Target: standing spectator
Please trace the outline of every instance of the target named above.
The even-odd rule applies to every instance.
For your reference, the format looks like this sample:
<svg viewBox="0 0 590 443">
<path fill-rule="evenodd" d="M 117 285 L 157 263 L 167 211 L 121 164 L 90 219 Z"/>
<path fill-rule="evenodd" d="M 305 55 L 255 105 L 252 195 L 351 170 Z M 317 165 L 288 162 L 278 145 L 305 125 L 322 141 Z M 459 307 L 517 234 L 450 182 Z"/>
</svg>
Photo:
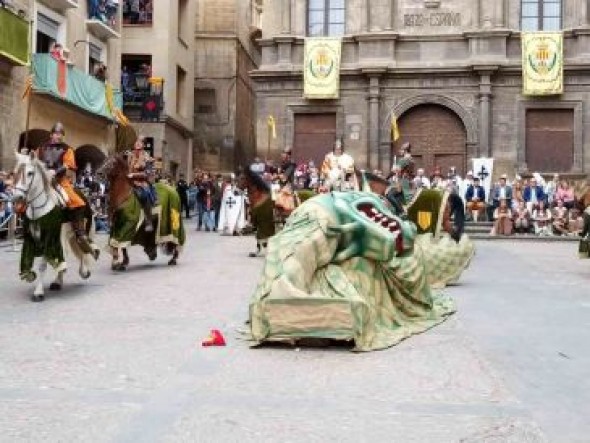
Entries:
<svg viewBox="0 0 590 443">
<path fill-rule="evenodd" d="M 215 221 L 216 221 L 214 201 L 214 187 L 213 182 L 208 182 L 208 185 L 206 186 L 203 205 L 203 223 L 205 227 L 205 232 L 216 231 Z"/>
<path fill-rule="evenodd" d="M 261 161 L 260 157 L 255 157 L 253 162 L 250 167 L 250 170 L 261 177 L 264 174 L 266 167 L 265 163 Z"/>
<path fill-rule="evenodd" d="M 465 177 L 461 182 L 459 186 L 459 194 L 463 200 L 465 205 L 466 203 L 466 199 L 465 199 L 468 188 L 473 185 L 473 180 L 474 176 L 472 171 L 468 171 Z"/>
<path fill-rule="evenodd" d="M 501 200 L 506 200 L 507 207 L 512 209 L 512 189 L 507 183 L 507 177 L 505 174 L 500 177 L 499 183 L 494 187 L 492 194 L 493 194 L 493 204 L 494 210 L 498 208 Z"/>
<path fill-rule="evenodd" d="M 568 209 L 572 209 L 575 205 L 575 199 L 574 190 L 569 184 L 567 180 L 562 180 L 556 191 L 555 196 L 555 200 L 562 200 L 564 206 Z"/>
<path fill-rule="evenodd" d="M 524 187 L 523 198 L 526 204 L 527 208 L 531 213 L 538 207 L 540 202 L 544 201 L 544 195 L 543 188 L 538 185 L 536 178 L 532 177 L 529 182 L 529 186 Z"/>
<path fill-rule="evenodd" d="M 186 219 L 190 219 L 190 212 L 188 198 L 188 194 L 189 186 L 187 182 L 184 177 L 184 174 L 181 173 L 178 181 L 176 185 L 176 189 L 178 194 L 180 198 L 181 206 L 181 213 L 184 209 Z"/>
<path fill-rule="evenodd" d="M 538 202 L 537 210 L 536 208 L 533 212 L 533 218 L 535 230 L 535 233 L 540 236 L 551 236 L 551 220 L 552 218 L 550 210 L 546 208 L 544 200 L 540 199 Z"/>
<path fill-rule="evenodd" d="M 473 184 L 468 189 L 465 196 L 466 202 L 466 207 L 471 219 L 475 221 L 478 221 L 479 212 L 485 210 L 485 191 L 480 184 L 480 180 L 477 176 L 473 180 Z"/>
<path fill-rule="evenodd" d="M 495 210 L 493 215 L 494 221 L 494 225 L 492 229 L 491 235 L 496 235 L 507 236 L 512 235 L 513 231 L 512 213 L 506 199 L 501 199 L 499 202 L 499 206 Z"/>
<path fill-rule="evenodd" d="M 427 189 L 431 187 L 431 184 L 429 179 L 425 175 L 425 170 L 422 168 L 418 168 L 416 172 L 416 175 L 414 179 L 414 184 L 416 189 L 422 188 L 426 188 Z"/>
<path fill-rule="evenodd" d="M 531 224 L 530 220 L 531 218 L 531 214 L 526 207 L 524 200 L 520 200 L 517 205 L 516 209 L 514 209 L 514 228 L 517 233 L 528 233 L 530 229 Z"/>
<path fill-rule="evenodd" d="M 567 234 L 567 222 L 568 210 L 564 205 L 562 200 L 557 200 L 557 206 L 553 209 L 552 214 L 553 220 L 552 225 L 554 234 L 563 235 Z"/>
</svg>

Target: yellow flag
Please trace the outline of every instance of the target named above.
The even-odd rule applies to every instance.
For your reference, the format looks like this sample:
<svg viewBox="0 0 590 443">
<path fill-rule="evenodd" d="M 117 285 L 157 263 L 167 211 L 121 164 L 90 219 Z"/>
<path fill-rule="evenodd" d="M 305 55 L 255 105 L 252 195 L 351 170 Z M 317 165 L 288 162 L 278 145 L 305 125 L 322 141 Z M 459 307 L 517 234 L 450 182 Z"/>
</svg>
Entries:
<svg viewBox="0 0 590 443">
<path fill-rule="evenodd" d="M 25 100 L 31 93 L 33 85 L 33 76 L 31 75 L 29 75 L 26 80 L 25 83 L 25 88 L 22 96 L 22 100 Z"/>
<path fill-rule="evenodd" d="M 563 33 L 535 32 L 533 33 L 521 33 L 522 47 L 523 94 L 531 96 L 554 95 L 563 93 Z"/>
<path fill-rule="evenodd" d="M 276 139 L 276 125 L 274 117 L 271 114 L 268 118 L 267 123 L 268 127 L 271 132 L 272 138 L 275 139 Z"/>
<path fill-rule="evenodd" d="M 400 134 L 396 116 L 393 112 L 391 118 L 391 137 L 394 142 L 398 140 L 400 138 Z"/>
</svg>

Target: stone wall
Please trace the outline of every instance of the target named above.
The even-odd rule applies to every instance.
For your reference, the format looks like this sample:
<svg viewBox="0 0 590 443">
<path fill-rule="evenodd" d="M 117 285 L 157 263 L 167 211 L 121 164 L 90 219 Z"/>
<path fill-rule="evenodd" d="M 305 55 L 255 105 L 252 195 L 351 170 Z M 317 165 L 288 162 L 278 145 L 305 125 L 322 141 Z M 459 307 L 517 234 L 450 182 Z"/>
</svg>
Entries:
<svg viewBox="0 0 590 443">
<path fill-rule="evenodd" d="M 590 172 L 590 140 L 586 128 L 590 127 L 590 79 L 590 6 L 586 0 L 571 0 L 564 2 L 563 27 L 565 31 L 565 94 L 555 97 L 527 98 L 522 95 L 520 27 L 520 0 L 347 0 L 346 32 L 342 39 L 341 86 L 339 100 L 306 100 L 302 98 L 303 45 L 306 32 L 306 2 L 302 0 L 278 0 L 265 4 L 262 34 L 262 59 L 260 67 L 252 73 L 257 92 L 257 150 L 260 155 L 266 153 L 268 145 L 266 120 L 269 113 L 276 117 L 278 138 L 270 141 L 273 154 L 293 144 L 293 114 L 299 110 L 337 113 L 337 131 L 362 166 L 384 168 L 390 144 L 390 118 L 392 110 L 399 117 L 413 106 L 425 103 L 439 104 L 453 111 L 464 123 L 467 135 L 466 156 L 494 156 L 499 171 L 511 173 L 525 168 L 525 118 L 527 109 L 560 107 L 574 110 L 576 125 L 573 173 Z"/>
<path fill-rule="evenodd" d="M 21 99 L 24 87 L 27 71 L 26 67 L 19 67 L 13 66 L 0 57 L 0 170 L 6 170 L 12 168 L 14 161 L 14 157 L 13 153 L 18 147 L 19 137 L 25 126 L 24 121 L 24 116 L 26 112 L 26 102 Z M 32 10 L 30 2 L 26 0 L 15 0 L 10 3 L 15 7 L 14 11 L 23 10 L 28 19 Z"/>
</svg>

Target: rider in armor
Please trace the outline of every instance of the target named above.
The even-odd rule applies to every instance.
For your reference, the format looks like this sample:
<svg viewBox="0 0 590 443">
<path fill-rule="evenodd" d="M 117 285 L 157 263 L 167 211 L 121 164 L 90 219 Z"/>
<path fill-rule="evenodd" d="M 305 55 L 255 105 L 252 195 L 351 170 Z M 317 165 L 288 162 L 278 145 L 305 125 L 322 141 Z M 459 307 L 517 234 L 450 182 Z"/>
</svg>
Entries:
<svg viewBox="0 0 590 443">
<path fill-rule="evenodd" d="M 154 160 L 144 148 L 144 141 L 143 137 L 139 137 L 135 142 L 133 151 L 128 158 L 129 171 L 128 178 L 132 181 L 135 192 L 142 206 L 145 216 L 145 232 L 154 232 L 152 210 L 156 203 L 156 195 L 155 190 L 151 182 L 153 171 Z"/>
<path fill-rule="evenodd" d="M 55 181 L 67 197 L 67 201 L 65 203 L 67 220 L 71 223 L 77 242 L 83 252 L 97 256 L 96 251 L 92 246 L 88 236 L 88 232 L 85 219 L 87 214 L 87 203 L 79 193 L 74 189 L 75 175 L 77 168 L 75 158 L 74 150 L 63 141 L 65 134 L 65 130 L 62 123 L 58 122 L 51 129 L 49 142 L 40 149 L 39 158 L 54 175 Z"/>
<path fill-rule="evenodd" d="M 400 190 L 403 194 L 404 204 L 409 204 L 412 198 L 414 192 L 413 185 L 413 180 L 415 176 L 415 163 L 411 153 L 411 144 L 408 141 L 401 146 L 400 153 L 401 158 L 399 159 L 397 164 L 399 172 L 399 180 Z"/>
</svg>

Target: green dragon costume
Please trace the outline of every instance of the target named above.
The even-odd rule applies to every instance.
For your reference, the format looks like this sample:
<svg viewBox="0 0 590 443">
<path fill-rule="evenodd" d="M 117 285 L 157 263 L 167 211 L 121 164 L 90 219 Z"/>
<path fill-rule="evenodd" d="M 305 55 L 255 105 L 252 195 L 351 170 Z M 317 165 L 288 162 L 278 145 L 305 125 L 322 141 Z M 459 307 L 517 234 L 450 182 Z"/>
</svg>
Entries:
<svg viewBox="0 0 590 443">
<path fill-rule="evenodd" d="M 313 197 L 295 210 L 282 231 L 270 239 L 264 268 L 259 283 L 250 303 L 250 334 L 255 345 L 267 341 L 292 341 L 303 338 L 325 338 L 354 341 L 356 351 L 368 351 L 390 347 L 415 334 L 420 333 L 442 322 L 455 311 L 454 303 L 449 297 L 433 292 L 428 282 L 423 248 L 415 247 L 416 226 L 395 216 L 377 195 L 359 192 L 333 193 Z"/>
<path fill-rule="evenodd" d="M 422 250 L 427 274 L 428 283 L 436 290 L 457 282 L 462 273 L 468 266 L 475 253 L 475 246 L 466 234 L 461 235 L 459 242 L 452 239 L 449 233 L 444 231 L 443 226 L 449 193 L 445 191 L 420 189 L 407 209 L 408 219 L 416 225 L 418 232 L 415 242 L 417 247 Z"/>
</svg>

